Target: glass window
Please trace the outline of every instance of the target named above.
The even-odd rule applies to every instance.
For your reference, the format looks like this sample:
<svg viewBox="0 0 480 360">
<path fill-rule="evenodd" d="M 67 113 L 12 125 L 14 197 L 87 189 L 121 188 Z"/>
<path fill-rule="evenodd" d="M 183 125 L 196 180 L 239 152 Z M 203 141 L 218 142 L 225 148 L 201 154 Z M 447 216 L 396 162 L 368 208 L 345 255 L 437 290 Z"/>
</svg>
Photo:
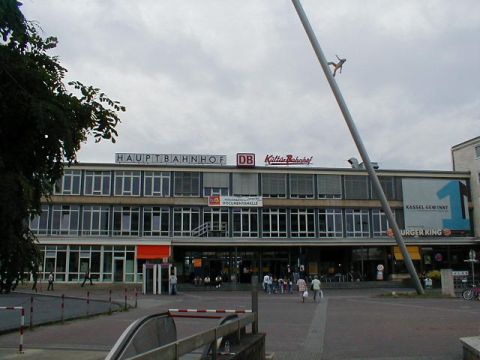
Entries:
<svg viewBox="0 0 480 360">
<path fill-rule="evenodd" d="M 335 209 L 319 209 L 319 236 L 322 238 L 329 237 L 343 237 L 343 224 L 342 209 Z"/>
<path fill-rule="evenodd" d="M 262 174 L 262 195 L 265 197 L 286 198 L 287 189 L 286 180 L 286 174 Z"/>
<path fill-rule="evenodd" d="M 315 232 L 314 209 L 292 209 L 290 214 L 291 232 L 291 237 L 315 237 Z"/>
<path fill-rule="evenodd" d="M 286 209 L 265 209 L 264 207 L 262 216 L 263 222 L 263 237 L 287 237 L 287 220 Z"/>
<path fill-rule="evenodd" d="M 368 192 L 368 176 L 352 176 L 348 175 L 344 177 L 345 181 L 345 199 L 358 199 L 362 200 L 365 199 L 369 199 Z"/>
<path fill-rule="evenodd" d="M 476 145 L 478 146 L 475 146 L 475 156 L 476 158 L 480 158 L 480 145 Z"/>
<path fill-rule="evenodd" d="M 233 208 L 233 237 L 258 237 L 258 210 L 255 208 Z"/>
<path fill-rule="evenodd" d="M 100 262 L 101 252 L 97 251 L 92 251 L 91 255 L 91 259 L 90 272 L 93 277 L 98 280 L 100 271 Z"/>
<path fill-rule="evenodd" d="M 402 182 L 402 178 L 398 177 L 396 177 L 394 178 L 395 186 L 395 200 L 403 200 L 403 195 Z"/>
<path fill-rule="evenodd" d="M 370 234 L 369 215 L 369 211 L 366 209 L 345 209 L 346 233 L 346 237 L 368 237 Z"/>
<path fill-rule="evenodd" d="M 79 206 L 71 205 L 54 205 L 52 209 L 52 229 L 51 231 L 52 235 L 78 235 L 79 225 Z"/>
<path fill-rule="evenodd" d="M 109 235 L 109 230 L 110 208 L 107 206 L 83 206 L 83 214 L 82 235 Z"/>
<path fill-rule="evenodd" d="M 394 177 L 390 176 L 380 176 L 379 179 L 382 188 L 384 192 L 387 199 L 388 200 L 392 200 L 396 199 L 395 194 L 395 184 Z M 377 195 L 373 186 L 373 184 L 371 184 L 372 194 L 372 198 L 375 199 L 379 199 L 378 195 Z"/>
<path fill-rule="evenodd" d="M 373 209 L 372 212 L 372 218 L 373 236 L 387 236 L 387 231 L 390 226 L 385 213 L 384 213 L 382 209 Z M 394 215 L 395 217 L 395 212 L 393 209 Z"/>
<path fill-rule="evenodd" d="M 173 213 L 173 224 L 174 228 L 173 235 L 176 236 L 201 236 L 205 235 L 206 231 L 204 228 L 200 229 L 199 226 L 200 212 L 198 208 L 174 208 Z"/>
<path fill-rule="evenodd" d="M 144 207 L 143 218 L 143 236 L 169 236 L 169 224 L 170 216 L 168 208 L 156 207 Z"/>
<path fill-rule="evenodd" d="M 139 236 L 139 221 L 140 211 L 139 207 L 114 207 L 113 214 L 113 235 L 132 236 Z"/>
<path fill-rule="evenodd" d="M 290 198 L 314 198 L 314 175 L 298 174 L 290 174 Z"/>
<path fill-rule="evenodd" d="M 318 198 L 342 199 L 342 195 L 341 176 L 339 175 L 317 175 Z"/>
<path fill-rule="evenodd" d="M 205 197 L 219 195 L 224 196 L 228 196 L 229 194 L 229 190 L 228 188 L 210 187 L 204 187 L 204 192 L 203 194 Z"/>
<path fill-rule="evenodd" d="M 244 196 L 255 196 L 259 194 L 258 183 L 258 173 L 233 173 L 233 182 L 232 186 L 233 190 L 233 195 Z"/>
<path fill-rule="evenodd" d="M 112 267 L 113 269 L 112 262 L 113 256 L 111 252 L 104 252 L 104 273 L 112 273 Z"/>
<path fill-rule="evenodd" d="M 170 195 L 170 172 L 157 172 L 145 171 L 144 174 L 144 196 L 166 197 Z"/>
<path fill-rule="evenodd" d="M 56 271 L 58 273 L 65 273 L 66 271 L 66 251 L 57 251 Z"/>
<path fill-rule="evenodd" d="M 125 271 L 125 281 L 128 282 L 132 282 L 134 281 L 135 263 L 135 256 L 133 252 L 126 252 Z"/>
<path fill-rule="evenodd" d="M 228 216 L 228 209 L 224 208 L 209 208 L 204 208 L 203 217 L 203 223 L 207 225 L 209 229 L 208 236 L 221 236 L 225 237 L 229 235 Z"/>
<path fill-rule="evenodd" d="M 200 173 L 196 172 L 174 172 L 174 195 L 177 196 L 196 196 L 196 197 L 200 196 Z"/>
<path fill-rule="evenodd" d="M 55 186 L 54 193 L 58 195 L 80 195 L 81 171 L 79 170 L 65 170 L 62 178 L 56 182 Z"/>
<path fill-rule="evenodd" d="M 85 171 L 84 190 L 84 195 L 101 196 L 110 196 L 110 189 L 111 175 L 110 171 Z"/>
<path fill-rule="evenodd" d="M 30 229 L 34 234 L 40 235 L 44 235 L 48 234 L 48 225 L 49 209 L 48 205 L 43 204 L 45 205 L 41 205 L 41 213 L 40 215 L 36 215 L 33 219 L 29 219 L 29 223 Z"/>
<path fill-rule="evenodd" d="M 221 195 L 228 196 L 230 192 L 229 193 L 230 185 L 230 173 L 203 173 L 203 195 L 206 196 Z"/>
<path fill-rule="evenodd" d="M 115 171 L 115 195 L 120 196 L 140 196 L 140 177 L 141 179 L 140 171 Z"/>
<path fill-rule="evenodd" d="M 79 259 L 79 252 L 74 250 L 70 249 L 69 260 L 69 275 L 68 280 L 71 281 L 78 281 Z"/>
</svg>

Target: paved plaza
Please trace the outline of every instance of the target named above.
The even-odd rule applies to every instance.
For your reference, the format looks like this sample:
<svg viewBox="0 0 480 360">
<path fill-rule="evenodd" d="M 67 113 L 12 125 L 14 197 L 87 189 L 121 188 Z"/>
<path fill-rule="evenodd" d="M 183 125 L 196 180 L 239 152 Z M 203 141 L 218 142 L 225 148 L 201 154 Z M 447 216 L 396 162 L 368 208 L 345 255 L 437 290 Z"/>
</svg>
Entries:
<svg viewBox="0 0 480 360">
<path fill-rule="evenodd" d="M 480 335 L 480 301 L 466 301 L 462 299 L 430 298 L 401 298 L 383 297 L 377 296 L 393 289 L 358 289 L 353 290 L 325 290 L 325 299 L 320 303 L 314 303 L 311 297 L 303 304 L 298 295 L 277 294 L 273 295 L 259 294 L 259 330 L 266 333 L 266 351 L 275 353 L 275 359 L 430 359 L 434 360 L 461 359 L 462 350 L 459 337 L 476 336 Z M 25 334 L 25 353 L 22 358 L 43 359 L 63 358 L 68 350 L 70 359 L 102 359 L 122 332 L 133 320 L 145 315 L 164 311 L 170 308 L 224 308 L 251 309 L 250 292 L 207 291 L 181 293 L 177 296 L 139 296 L 138 308 L 125 312 L 74 321 L 37 328 Z M 181 319 L 176 318 L 178 337 L 180 338 L 215 325 L 217 320 Z M 11 333 L 0 336 L 0 358 L 16 358 L 15 349 L 18 344 L 18 333 Z M 105 294 L 105 289 L 92 289 L 92 297 L 98 290 L 98 295 Z M 75 287 L 74 292 L 84 291 Z"/>
</svg>

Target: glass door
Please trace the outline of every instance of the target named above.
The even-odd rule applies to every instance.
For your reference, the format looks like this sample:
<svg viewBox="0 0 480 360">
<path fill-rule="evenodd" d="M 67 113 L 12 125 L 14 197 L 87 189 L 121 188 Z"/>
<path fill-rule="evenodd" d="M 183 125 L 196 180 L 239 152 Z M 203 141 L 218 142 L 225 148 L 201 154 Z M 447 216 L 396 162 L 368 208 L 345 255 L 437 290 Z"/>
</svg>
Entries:
<svg viewBox="0 0 480 360">
<path fill-rule="evenodd" d="M 114 261 L 114 282 L 123 282 L 124 280 L 124 260 L 122 257 L 121 259 L 115 258 Z"/>
</svg>

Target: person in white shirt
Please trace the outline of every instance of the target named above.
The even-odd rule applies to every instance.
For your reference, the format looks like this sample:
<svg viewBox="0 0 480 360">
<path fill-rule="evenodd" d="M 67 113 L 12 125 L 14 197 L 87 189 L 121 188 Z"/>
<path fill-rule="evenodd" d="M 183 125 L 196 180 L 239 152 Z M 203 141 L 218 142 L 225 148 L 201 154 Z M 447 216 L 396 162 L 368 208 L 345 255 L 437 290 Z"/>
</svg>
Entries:
<svg viewBox="0 0 480 360">
<path fill-rule="evenodd" d="M 177 276 L 173 273 L 172 273 L 169 278 L 170 282 L 170 294 L 172 295 L 176 295 L 177 293 Z"/>
<path fill-rule="evenodd" d="M 320 288 L 321 283 L 317 275 L 315 275 L 311 285 L 314 295 L 314 302 L 316 302 L 316 299 L 319 294 L 320 294 L 320 301 L 323 297 L 323 294 Z"/>
<path fill-rule="evenodd" d="M 273 288 L 273 278 L 271 274 L 269 274 L 268 277 L 267 286 L 268 284 L 268 293 L 271 294 L 272 294 Z"/>
<path fill-rule="evenodd" d="M 265 274 L 263 280 L 263 287 L 266 294 L 268 291 L 268 278 L 269 278 L 268 274 Z"/>
</svg>

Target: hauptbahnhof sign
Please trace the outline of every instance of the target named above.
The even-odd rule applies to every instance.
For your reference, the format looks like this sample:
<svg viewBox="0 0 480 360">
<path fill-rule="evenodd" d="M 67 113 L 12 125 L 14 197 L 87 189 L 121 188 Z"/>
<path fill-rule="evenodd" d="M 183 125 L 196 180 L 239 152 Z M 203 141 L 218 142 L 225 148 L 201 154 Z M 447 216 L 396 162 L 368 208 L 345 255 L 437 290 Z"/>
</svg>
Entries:
<svg viewBox="0 0 480 360">
<path fill-rule="evenodd" d="M 226 159 L 226 155 L 203 155 L 195 154 L 162 154 L 140 153 L 115 153 L 115 163 L 120 164 L 137 164 L 160 165 L 176 166 L 191 165 L 216 165 L 225 166 L 227 161 Z"/>
</svg>

